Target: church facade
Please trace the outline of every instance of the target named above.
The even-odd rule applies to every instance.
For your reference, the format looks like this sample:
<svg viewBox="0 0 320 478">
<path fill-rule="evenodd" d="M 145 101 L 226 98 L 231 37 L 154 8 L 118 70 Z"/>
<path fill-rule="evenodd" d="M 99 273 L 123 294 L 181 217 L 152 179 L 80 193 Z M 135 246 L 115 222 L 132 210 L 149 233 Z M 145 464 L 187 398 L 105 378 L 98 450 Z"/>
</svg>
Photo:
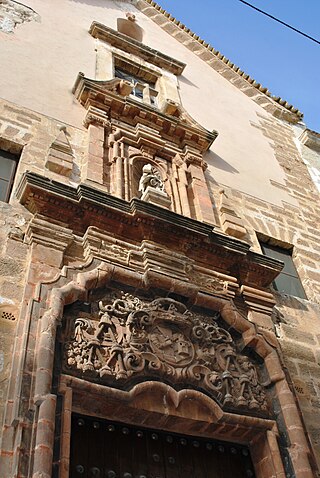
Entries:
<svg viewBox="0 0 320 478">
<path fill-rule="evenodd" d="M 24 4 L 11 0 L 0 3 L 1 78 L 0 123 L 0 415 L 0 478 L 88 477 L 159 478 L 194 476 L 204 477 L 308 478 L 319 476 L 320 456 L 320 306 L 319 185 L 320 157 L 319 134 L 304 127 L 301 111 L 270 92 L 151 0 L 60 0 L 59 5 L 41 0 L 29 0 Z"/>
</svg>

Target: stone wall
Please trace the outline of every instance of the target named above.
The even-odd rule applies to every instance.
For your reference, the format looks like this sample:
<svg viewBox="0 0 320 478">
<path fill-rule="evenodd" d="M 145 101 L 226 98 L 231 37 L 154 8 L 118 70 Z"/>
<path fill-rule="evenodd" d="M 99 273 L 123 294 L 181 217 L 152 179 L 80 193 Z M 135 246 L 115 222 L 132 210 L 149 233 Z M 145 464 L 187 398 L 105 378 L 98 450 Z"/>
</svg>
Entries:
<svg viewBox="0 0 320 478">
<path fill-rule="evenodd" d="M 281 355 L 286 373 L 300 407 L 307 433 L 319 463 L 319 415 L 313 412 L 320 407 L 319 394 L 320 380 L 319 355 L 318 351 L 320 322 L 319 293 L 320 289 L 319 270 L 320 251 L 315 224 L 320 220 L 316 204 L 319 195 L 294 142 L 294 135 L 290 125 L 270 116 L 262 115 L 259 119 L 259 129 L 272 144 L 277 158 L 287 177 L 286 188 L 297 202 L 297 207 L 286 203 L 282 207 L 267 203 L 234 189 L 224 187 L 225 194 L 235 215 L 240 221 L 244 235 L 242 239 L 250 243 L 253 250 L 259 252 L 260 248 L 257 236 L 272 238 L 281 245 L 294 245 L 294 260 L 309 301 L 275 294 L 277 304 L 273 317 L 274 326 L 267 321 L 259 323 L 259 327 L 276 331 L 282 351 Z M 15 188 L 24 170 L 31 170 L 68 185 L 76 186 L 81 180 L 82 164 L 86 164 L 88 149 L 86 131 L 72 128 L 62 128 L 60 123 L 6 102 L 2 102 L 2 146 L 21 153 Z M 7 381 L 10 371 L 13 341 L 23 295 L 26 278 L 26 271 L 29 267 L 30 235 L 27 231 L 31 214 L 19 204 L 13 195 L 11 204 L 1 204 L 2 240 L 0 269 L 1 273 L 1 350 L 3 355 L 0 359 L 2 397 L 6 396 Z M 37 283 L 54 277 L 63 264 L 81 264 L 85 259 L 84 242 L 75 239 L 63 259 L 53 251 L 52 258 L 46 256 L 45 261 L 40 245 L 33 249 L 33 262 L 29 271 L 33 289 L 25 292 L 27 298 L 33 296 Z M 46 167 L 54 142 L 71 148 L 70 156 L 63 150 L 72 163 L 71 176 Z M 208 185 L 214 201 L 213 205 L 218 229 L 220 220 L 219 205 L 221 187 L 207 175 Z M 57 155 L 54 159 L 63 163 L 67 157 Z M 274 184 L 280 188 L 285 186 Z"/>
<path fill-rule="evenodd" d="M 12 352 L 15 334 L 15 328 L 18 321 L 24 289 L 27 264 L 28 249 L 27 245 L 23 242 L 24 234 L 30 215 L 20 207 L 16 207 L 0 202 L 0 313 L 0 421 L 3 422 L 3 408 L 6 400 L 7 384 L 12 362 Z"/>
<path fill-rule="evenodd" d="M 85 268 L 93 258 L 108 264 L 118 264 L 119 277 L 128 273 L 128 283 L 139 269 L 141 274 L 157 267 L 168 291 L 174 282 L 179 284 L 177 295 L 202 287 L 207 295 L 226 294 L 222 300 L 234 298 L 256 336 L 263 336 L 270 346 L 278 349 L 283 370 L 303 418 L 305 430 L 320 467 L 320 353 L 320 296 L 319 193 L 301 156 L 306 154 L 307 145 L 299 149 L 292 124 L 300 115 L 292 108 L 284 108 L 228 65 L 187 33 L 158 11 L 139 0 L 140 10 L 148 16 L 144 24 L 154 36 L 151 40 L 156 43 L 151 20 L 164 28 L 163 39 L 175 34 L 177 53 L 187 48 L 186 59 L 193 53 L 197 56 L 192 74 L 200 76 L 196 68 L 204 59 L 206 72 L 212 67 L 214 82 L 232 82 L 221 89 L 226 93 L 229 115 L 237 103 L 237 114 L 242 118 L 242 106 L 246 112 L 246 132 L 242 138 L 242 124 L 229 126 L 227 116 L 219 120 L 223 139 L 207 155 L 210 169 L 198 176 L 199 188 L 194 190 L 205 197 L 206 206 L 212 214 L 207 187 L 211 195 L 217 233 L 229 233 L 251 245 L 252 251 L 261 252 L 258 238 L 272 238 L 279 246 L 294 247 L 293 259 L 307 295 L 308 301 L 274 293 L 276 304 L 271 320 L 270 315 L 250 310 L 246 296 L 248 289 L 240 288 L 234 270 L 221 278 L 219 261 L 215 262 L 210 273 L 204 268 L 207 255 L 186 233 L 184 244 L 181 231 L 175 238 L 172 225 L 155 236 L 152 219 L 143 217 L 134 226 L 129 217 L 121 222 L 111 213 L 99 216 L 92 205 L 86 210 L 87 218 L 94 217 L 98 230 L 87 220 L 80 232 L 69 229 L 67 222 L 73 213 L 58 210 L 58 218 L 49 225 L 40 215 L 35 217 L 31 199 L 23 208 L 15 196 L 19 182 L 27 170 L 74 189 L 83 183 L 99 192 L 110 192 L 102 179 L 104 150 L 106 143 L 104 126 L 91 124 L 88 131 L 80 124 L 85 111 L 73 100 L 77 127 L 2 100 L 0 104 L 0 148 L 21 155 L 10 204 L 0 203 L 0 404 L 5 402 L 12 357 L 23 342 L 29 361 L 33 359 L 32 343 L 36 341 L 36 325 L 28 346 L 27 308 L 37 297 L 39 284 L 48 284 L 59 276 L 63 279 L 73 267 Z M 231 138 L 237 125 L 237 136 L 250 153 L 246 158 L 236 156 Z M 260 284 L 255 291 L 263 307 L 271 309 L 274 300 Z M 181 87 L 194 112 L 201 109 L 194 92 L 188 96 L 188 83 Z M 228 184 L 219 184 L 217 170 L 224 163 L 229 166 Z M 238 160 L 245 165 L 233 184 L 231 178 Z M 276 163 L 276 174 L 269 175 L 263 169 L 263 161 L 270 161 L 269 168 Z M 259 189 L 260 180 L 265 192 L 258 198 L 248 193 Z M 60 86 L 71 102 L 70 84 Z M 150 234 L 136 242 L 131 238 L 146 231 Z M 172 238 L 172 251 L 167 241 L 166 248 L 157 245 Z M 83 45 L 92 46 L 91 37 L 86 36 Z M 104 228 L 109 221 L 110 230 L 106 236 Z M 228 164 L 229 158 L 236 157 L 235 164 Z M 82 212 L 77 209 L 78 221 L 82 220 Z M 61 117 L 65 107 L 60 105 L 58 110 Z M 270 191 L 269 200 L 264 200 L 266 191 Z M 256 182 L 255 188 L 247 187 L 250 182 Z M 199 229 L 211 226 L 197 223 Z M 234 85 L 241 89 L 233 95 Z M 239 179 L 243 178 L 243 186 L 240 191 Z M 16 351 L 12 347 L 17 334 Z M 91 200 L 99 203 L 94 193 Z M 4 410 L 0 408 L 0 424 Z M 289 433 L 294 434 L 294 422 Z M 257 143 L 262 149 L 253 150 Z M 118 12 L 112 10 L 113 20 Z M 82 23 L 88 28 L 87 18 Z M 223 148 L 229 149 L 224 157 Z M 112 181 L 118 180 L 115 172 Z M 250 161 L 255 167 L 250 171 Z M 181 250 L 173 250 L 181 244 Z"/>
<path fill-rule="evenodd" d="M 319 334 L 320 326 L 320 253 L 318 224 L 320 220 L 319 203 L 319 195 L 316 185 L 311 179 L 308 169 L 299 153 L 295 141 L 295 135 L 290 125 L 269 117 L 262 116 L 259 121 L 261 130 L 273 145 L 276 156 L 286 175 L 286 188 L 298 203 L 297 207 L 284 203 L 282 208 L 247 195 L 235 190 L 229 189 L 225 192 L 237 215 L 242 218 L 242 224 L 248 234 L 243 238 L 252 244 L 252 248 L 259 251 L 260 247 L 258 237 L 264 239 L 273 238 L 278 245 L 283 246 L 293 245 L 293 259 L 309 301 L 275 293 L 276 305 L 273 319 L 281 348 L 284 364 L 287 370 L 301 408 L 308 435 L 312 444 L 319 464 L 320 464 L 319 429 L 320 423 L 319 404 L 320 382 Z M 209 179 L 209 183 L 217 203 L 219 200 L 219 186 Z"/>
<path fill-rule="evenodd" d="M 0 148 L 16 154 L 19 158 L 10 204 L 0 202 L 0 349 L 0 420 L 2 424 L 3 408 L 7 391 L 7 381 L 10 373 L 16 324 L 17 324 L 25 291 L 26 275 L 29 265 L 30 240 L 26 234 L 32 214 L 19 204 L 15 196 L 15 191 L 24 172 L 31 170 L 65 183 L 72 184 L 80 181 L 80 168 L 82 159 L 86 150 L 86 138 L 82 131 L 69 127 L 66 131 L 67 137 L 72 147 L 71 175 L 60 174 L 48 168 L 48 159 L 51 145 L 61 134 L 61 123 L 48 118 L 8 102 L 0 100 Z M 58 163 L 62 163 L 64 158 L 57 158 Z"/>
</svg>

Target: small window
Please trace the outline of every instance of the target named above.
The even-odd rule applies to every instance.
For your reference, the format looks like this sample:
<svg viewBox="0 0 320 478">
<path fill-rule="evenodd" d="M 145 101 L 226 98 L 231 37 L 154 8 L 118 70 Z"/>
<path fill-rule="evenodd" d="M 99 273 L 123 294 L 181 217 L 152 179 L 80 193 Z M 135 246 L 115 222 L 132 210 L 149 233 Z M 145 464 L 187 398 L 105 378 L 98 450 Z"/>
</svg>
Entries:
<svg viewBox="0 0 320 478">
<path fill-rule="evenodd" d="M 260 243 L 263 253 L 267 256 L 282 261 L 284 264 L 284 268 L 278 276 L 273 283 L 274 288 L 279 292 L 305 299 L 307 299 L 306 295 L 303 288 L 294 264 L 292 257 L 292 249 L 286 249 L 266 243 Z"/>
<path fill-rule="evenodd" d="M 139 78 L 130 73 L 128 73 L 119 68 L 115 68 L 115 77 L 118 78 L 123 79 L 133 84 L 133 88 L 130 96 L 132 96 L 139 101 L 155 106 L 157 105 L 157 97 L 158 93 L 155 89 L 155 84 L 144 79 Z"/>
<path fill-rule="evenodd" d="M 14 154 L 1 150 L 0 151 L 0 201 L 8 202 L 10 197 L 11 192 L 18 159 Z"/>
</svg>

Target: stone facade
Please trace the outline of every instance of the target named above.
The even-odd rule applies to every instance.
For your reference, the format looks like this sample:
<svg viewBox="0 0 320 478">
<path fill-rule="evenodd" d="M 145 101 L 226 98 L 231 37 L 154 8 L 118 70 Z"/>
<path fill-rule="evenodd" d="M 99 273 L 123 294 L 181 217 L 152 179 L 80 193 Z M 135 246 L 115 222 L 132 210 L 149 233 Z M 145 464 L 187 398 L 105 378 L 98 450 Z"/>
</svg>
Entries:
<svg viewBox="0 0 320 478">
<path fill-rule="evenodd" d="M 31 22 L 11 32 L 0 31 L 0 40 L 9 47 L 3 57 L 4 64 L 24 46 L 25 64 L 14 93 L 6 68 L 2 78 L 4 94 L 0 104 L 0 149 L 19 157 L 9 203 L 0 202 L 0 367 L 1 477 L 69 477 L 71 414 L 75 412 L 147 427 L 248 445 L 257 478 L 319 476 L 320 456 L 320 326 L 320 297 L 319 192 L 314 172 L 318 163 L 318 134 L 305 129 L 298 110 L 270 93 L 150 0 L 116 2 L 109 0 L 98 7 L 95 1 L 77 2 L 65 0 L 59 12 L 46 1 L 28 1 L 39 22 Z M 308 299 L 278 293 L 272 285 L 284 264 L 262 254 L 260 240 L 294 251 L 292 257 Z M 53 66 L 51 73 L 30 60 L 46 47 Z M 41 40 L 33 52 L 29 45 L 38 35 Z M 34 80 L 25 94 L 27 78 Z M 4 2 L 13 8 L 16 2 Z M 59 23 L 60 35 L 54 29 Z"/>
</svg>

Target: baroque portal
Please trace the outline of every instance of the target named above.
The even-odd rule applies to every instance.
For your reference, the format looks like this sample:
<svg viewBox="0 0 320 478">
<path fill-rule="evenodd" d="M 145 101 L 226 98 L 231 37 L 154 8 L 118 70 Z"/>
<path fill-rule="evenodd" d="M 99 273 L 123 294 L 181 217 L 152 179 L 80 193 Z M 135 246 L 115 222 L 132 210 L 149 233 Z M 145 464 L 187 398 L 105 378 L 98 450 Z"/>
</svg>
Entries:
<svg viewBox="0 0 320 478">
<path fill-rule="evenodd" d="M 214 312 L 209 316 L 190 311 L 184 304 L 171 298 L 160 298 L 149 300 L 124 292 L 115 292 L 97 304 L 93 304 L 92 313 L 80 312 L 69 320 L 62 338 L 63 360 L 63 368 L 65 373 L 114 387 L 128 389 L 136 383 L 146 380 L 158 380 L 169 384 L 177 389 L 190 388 L 200 390 L 213 398 L 224 408 L 233 410 L 246 409 L 252 413 L 267 414 L 268 409 L 265 391 L 259 381 L 258 368 L 252 359 L 240 353 L 235 339 L 221 324 L 220 314 Z"/>
</svg>

